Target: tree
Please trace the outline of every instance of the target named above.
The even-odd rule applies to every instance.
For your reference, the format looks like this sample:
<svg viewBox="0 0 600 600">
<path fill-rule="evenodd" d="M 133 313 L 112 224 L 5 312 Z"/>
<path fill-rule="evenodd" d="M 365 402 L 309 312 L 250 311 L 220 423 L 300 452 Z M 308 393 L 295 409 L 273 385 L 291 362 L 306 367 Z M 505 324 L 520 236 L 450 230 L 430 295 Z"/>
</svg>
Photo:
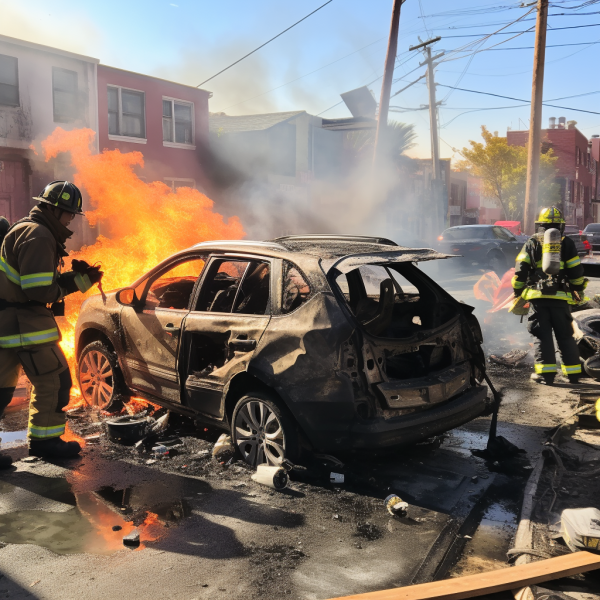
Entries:
<svg viewBox="0 0 600 600">
<path fill-rule="evenodd" d="M 470 148 L 463 148 L 461 153 L 463 157 L 456 165 L 457 169 L 482 179 L 484 194 L 498 201 L 506 219 L 522 221 L 525 197 L 527 166 L 527 147 L 508 145 L 507 138 L 494 135 L 483 125 L 481 129 L 484 143 L 470 140 Z M 540 204 L 549 205 L 560 202 L 560 187 L 555 182 L 557 158 L 551 148 L 546 152 L 540 152 L 540 173 L 539 194 Z"/>
<path fill-rule="evenodd" d="M 403 154 L 415 145 L 416 135 L 413 124 L 407 124 L 394 121 L 389 121 L 387 130 L 383 139 L 384 147 L 383 155 L 394 163 L 397 164 L 407 157 Z M 374 129 L 367 129 L 349 133 L 348 138 L 349 144 L 355 153 L 356 157 L 360 159 L 372 160 L 376 133 Z"/>
</svg>

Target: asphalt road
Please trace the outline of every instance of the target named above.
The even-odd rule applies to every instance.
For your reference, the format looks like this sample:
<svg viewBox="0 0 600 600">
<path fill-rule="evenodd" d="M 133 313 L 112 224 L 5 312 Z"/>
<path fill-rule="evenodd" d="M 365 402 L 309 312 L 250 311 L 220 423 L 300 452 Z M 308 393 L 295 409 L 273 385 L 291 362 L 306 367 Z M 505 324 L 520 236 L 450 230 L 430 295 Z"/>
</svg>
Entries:
<svg viewBox="0 0 600 600">
<path fill-rule="evenodd" d="M 86 599 L 126 597 L 130 600 L 291 598 L 317 600 L 397 586 L 433 578 L 437 569 L 454 575 L 504 567 L 504 552 L 510 547 L 518 513 L 520 490 L 540 450 L 545 431 L 569 414 L 573 400 L 567 388 L 539 388 L 529 381 L 529 368 L 509 369 L 494 366 L 490 370 L 493 380 L 505 393 L 498 432 L 528 452 L 521 460 L 497 465 L 471 454 L 471 449 L 485 448 L 490 418 L 480 418 L 431 444 L 398 451 L 391 455 L 343 457 L 344 468 L 322 459 L 313 463 L 307 476 L 292 482 L 285 493 L 275 492 L 251 481 L 249 470 L 240 463 L 224 466 L 210 458 L 214 432 L 193 432 L 182 421 L 172 427 L 185 443 L 178 456 L 158 461 L 97 437 L 88 442 L 81 458 L 59 464 L 18 460 L 13 471 L 1 474 L 0 489 L 0 598 Z M 499 353 L 517 345 L 527 348 L 528 337 L 516 320 L 522 335 L 510 340 L 503 324 L 499 335 L 490 319 L 488 348 Z M 463 275 L 442 282 L 458 299 L 473 303 L 472 287 L 479 275 Z M 394 491 L 410 503 L 408 519 L 393 519 L 385 510 L 383 498 Z M 1 437 L 13 439 L 10 451 L 17 460 L 27 455 L 17 433 L 1 432 Z M 78 419 L 72 427 L 93 437 L 100 430 L 95 422 Z M 126 548 L 122 537 L 135 528 L 141 533 L 141 547 Z M 333 485 L 327 481 L 332 470 L 345 473 L 344 484 Z M 13 429 L 23 422 L 23 405 L 12 414 Z M 490 318 L 481 302 L 477 308 L 481 319 Z M 448 549 L 453 549 L 445 563 L 441 560 Z M 588 288 L 600 290 L 599 279 Z"/>
</svg>

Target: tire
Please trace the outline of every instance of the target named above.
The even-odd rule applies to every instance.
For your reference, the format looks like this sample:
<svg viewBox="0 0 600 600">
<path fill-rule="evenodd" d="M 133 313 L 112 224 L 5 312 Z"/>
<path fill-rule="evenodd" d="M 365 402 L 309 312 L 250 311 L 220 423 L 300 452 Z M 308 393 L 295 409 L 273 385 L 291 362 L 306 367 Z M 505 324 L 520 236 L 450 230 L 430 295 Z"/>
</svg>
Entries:
<svg viewBox="0 0 600 600">
<path fill-rule="evenodd" d="M 118 406 L 124 396 L 129 396 L 129 391 L 125 385 L 115 352 L 100 341 L 94 341 L 86 346 L 81 353 L 77 366 L 77 375 L 79 386 L 84 401 L 89 408 L 104 410 Z"/>
<path fill-rule="evenodd" d="M 280 407 L 280 401 L 276 399 L 269 393 L 256 391 L 249 393 L 238 400 L 233 412 L 231 422 L 231 433 L 233 444 L 245 462 L 253 466 L 257 466 L 261 464 L 278 465 L 285 458 L 293 463 L 299 459 L 299 439 L 297 426 L 294 420 L 285 407 Z"/>
<path fill-rule="evenodd" d="M 506 258 L 501 254 L 495 253 L 490 256 L 489 263 L 490 269 L 494 271 L 500 279 L 506 273 L 507 269 L 507 265 Z"/>
</svg>

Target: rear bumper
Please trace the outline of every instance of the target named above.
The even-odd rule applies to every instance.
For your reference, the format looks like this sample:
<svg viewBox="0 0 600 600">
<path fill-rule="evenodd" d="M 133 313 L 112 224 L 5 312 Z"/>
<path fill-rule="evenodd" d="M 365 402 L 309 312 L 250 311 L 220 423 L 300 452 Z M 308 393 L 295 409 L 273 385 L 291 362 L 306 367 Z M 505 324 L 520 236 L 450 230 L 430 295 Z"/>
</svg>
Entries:
<svg viewBox="0 0 600 600">
<path fill-rule="evenodd" d="M 350 439 L 350 447 L 354 449 L 378 448 L 415 443 L 457 427 L 487 412 L 491 406 L 491 402 L 488 398 L 488 388 L 480 385 L 467 390 L 453 399 L 437 407 L 428 409 L 417 413 L 389 419 L 381 417 L 364 422 L 352 424 Z"/>
</svg>

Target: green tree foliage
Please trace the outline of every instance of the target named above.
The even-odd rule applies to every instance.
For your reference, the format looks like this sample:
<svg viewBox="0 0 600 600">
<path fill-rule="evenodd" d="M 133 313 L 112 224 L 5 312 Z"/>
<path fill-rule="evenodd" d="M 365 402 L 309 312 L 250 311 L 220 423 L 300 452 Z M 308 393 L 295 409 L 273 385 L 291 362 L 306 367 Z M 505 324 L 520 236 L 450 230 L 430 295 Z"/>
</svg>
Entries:
<svg viewBox="0 0 600 600">
<path fill-rule="evenodd" d="M 522 221 L 525 199 L 528 147 L 508 145 L 506 137 L 496 137 L 485 126 L 481 127 L 483 143 L 470 140 L 470 148 L 463 148 L 461 153 L 463 157 L 456 165 L 457 169 L 483 179 L 483 194 L 496 200 L 502 209 L 506 219 Z M 546 153 L 540 153 L 539 206 L 548 206 L 560 202 L 560 187 L 555 182 L 557 157 L 550 148 Z"/>
</svg>

